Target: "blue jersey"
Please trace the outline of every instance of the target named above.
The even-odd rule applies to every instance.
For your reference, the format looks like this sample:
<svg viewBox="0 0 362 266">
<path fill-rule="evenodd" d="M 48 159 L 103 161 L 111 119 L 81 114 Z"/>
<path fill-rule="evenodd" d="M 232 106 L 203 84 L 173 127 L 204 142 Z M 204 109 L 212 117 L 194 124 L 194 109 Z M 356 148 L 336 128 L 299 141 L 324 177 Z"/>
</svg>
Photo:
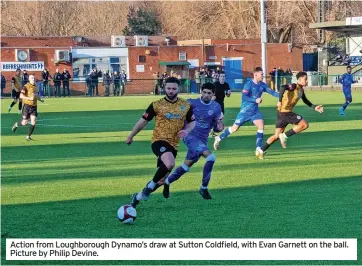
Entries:
<svg viewBox="0 0 362 266">
<path fill-rule="evenodd" d="M 242 102 L 240 110 L 241 113 L 255 113 L 259 110 L 258 107 L 258 103 L 256 103 L 256 99 L 261 97 L 264 91 L 270 94 L 275 97 L 279 97 L 279 94 L 275 91 L 269 88 L 269 86 L 263 82 L 256 83 L 252 80 L 250 80 L 250 81 L 246 83 L 243 90 L 242 91 Z"/>
<path fill-rule="evenodd" d="M 353 80 L 353 75 L 351 74 L 345 73 L 345 75 L 344 73 L 340 79 L 339 78 L 339 83 L 343 84 L 342 85 L 343 90 L 350 90 L 351 88 L 351 84 L 355 83 L 356 81 Z"/>
<path fill-rule="evenodd" d="M 199 98 L 197 99 L 188 99 L 188 101 L 191 105 L 195 119 L 195 126 L 193 130 L 188 134 L 206 142 L 207 142 L 208 136 L 210 131 L 213 127 L 217 125 L 217 121 L 222 118 L 222 114 L 221 107 L 218 103 L 214 101 L 210 101 L 210 103 L 206 104 Z"/>
</svg>

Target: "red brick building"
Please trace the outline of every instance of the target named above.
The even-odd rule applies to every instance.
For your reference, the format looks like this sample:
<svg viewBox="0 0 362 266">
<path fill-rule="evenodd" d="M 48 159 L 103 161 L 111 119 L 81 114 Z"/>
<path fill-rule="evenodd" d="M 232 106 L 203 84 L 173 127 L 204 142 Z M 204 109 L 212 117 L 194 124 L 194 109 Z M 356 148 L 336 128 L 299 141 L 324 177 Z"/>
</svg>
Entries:
<svg viewBox="0 0 362 266">
<path fill-rule="evenodd" d="M 8 80 L 12 77 L 17 66 L 30 67 L 29 72 L 33 72 L 37 78 L 41 80 L 41 72 L 45 67 L 52 75 L 57 67 L 61 72 L 66 67 L 73 77 L 72 88 L 80 92 L 84 91 L 84 80 L 89 71 L 94 67 L 100 70 L 118 71 L 125 70 L 130 80 L 126 90 L 127 94 L 148 93 L 153 92 L 153 73 L 174 70 L 184 78 L 193 78 L 194 67 L 215 66 L 224 66 L 224 58 L 242 58 L 242 77 L 248 76 L 255 67 L 261 65 L 261 49 L 260 40 L 208 40 L 179 41 L 174 37 L 168 37 L 167 43 L 164 36 L 154 36 L 124 37 L 120 42 L 111 36 L 105 37 L 16 37 L 2 36 L 1 41 L 1 72 Z M 288 44 L 267 44 L 267 74 L 271 71 L 273 67 L 289 68 L 296 70 L 302 70 L 302 47 L 293 47 Z M 9 92 L 9 84 L 5 91 Z"/>
</svg>

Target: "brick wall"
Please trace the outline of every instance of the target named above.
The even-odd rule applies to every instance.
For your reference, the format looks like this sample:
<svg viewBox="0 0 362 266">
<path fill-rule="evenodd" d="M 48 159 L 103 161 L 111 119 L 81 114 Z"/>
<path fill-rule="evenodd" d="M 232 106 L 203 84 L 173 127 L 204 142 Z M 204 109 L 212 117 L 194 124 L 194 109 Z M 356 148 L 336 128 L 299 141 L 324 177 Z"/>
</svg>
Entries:
<svg viewBox="0 0 362 266">
<path fill-rule="evenodd" d="M 201 67 L 204 62 L 218 62 L 222 63 L 222 57 L 243 57 L 243 76 L 249 75 L 255 67 L 261 65 L 261 46 L 258 40 L 212 40 L 213 45 L 206 45 L 204 48 L 204 57 L 202 47 L 197 45 L 193 46 L 160 46 L 138 47 L 129 47 L 129 76 L 132 80 L 126 87 L 126 94 L 147 93 L 152 92 L 154 87 L 153 74 L 157 72 L 163 73 L 164 67 L 159 66 L 159 61 L 179 61 L 179 52 L 186 52 L 188 60 L 193 59 L 198 59 Z M 1 44 L 1 56 L 0 60 L 4 62 L 8 61 L 12 62 L 15 61 L 15 49 L 20 47 L 30 49 L 30 56 L 29 61 L 44 61 L 46 67 L 52 75 L 57 67 L 61 72 L 66 67 L 72 74 L 72 68 L 71 64 L 60 63 L 59 65 L 54 65 L 54 58 L 55 50 L 60 49 L 69 49 L 74 44 L 71 37 L 2 37 Z M 288 44 L 267 44 L 267 74 L 271 71 L 273 67 L 290 68 L 293 70 L 302 70 L 302 47 L 293 47 L 290 53 L 288 50 Z M 84 93 L 84 83 L 72 83 L 73 89 L 77 90 L 76 94 L 80 94 Z M 14 74 L 14 72 L 3 72 L 4 76 L 9 80 Z M 145 63 L 137 62 L 140 55 L 144 55 L 146 59 Z M 144 72 L 137 72 L 137 65 L 144 65 Z M 34 72 L 36 78 L 41 79 L 41 71 Z M 7 87 L 5 92 L 9 92 L 9 82 L 7 82 Z M 210 56 L 216 57 L 216 59 L 209 59 Z M 104 87 L 100 84 L 101 92 Z"/>
</svg>

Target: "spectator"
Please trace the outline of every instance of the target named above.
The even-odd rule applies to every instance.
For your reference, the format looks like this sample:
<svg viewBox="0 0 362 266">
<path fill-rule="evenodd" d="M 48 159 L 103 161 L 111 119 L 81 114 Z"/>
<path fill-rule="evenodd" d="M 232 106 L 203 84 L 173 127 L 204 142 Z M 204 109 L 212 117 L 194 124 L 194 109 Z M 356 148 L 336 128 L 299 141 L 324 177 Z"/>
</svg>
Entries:
<svg viewBox="0 0 362 266">
<path fill-rule="evenodd" d="M 43 87 L 44 95 L 48 95 L 49 98 L 50 96 L 50 91 L 49 78 L 51 78 L 51 76 L 48 70 L 46 69 L 44 69 L 42 73 L 42 77 Z"/>
<path fill-rule="evenodd" d="M 3 97 L 3 91 L 6 87 L 6 79 L 3 75 L 1 71 L 0 74 L 1 72 L 1 97 Z"/>
<path fill-rule="evenodd" d="M 105 96 L 109 97 L 110 88 L 110 84 L 111 86 L 112 81 L 111 77 L 109 73 L 109 70 L 107 70 L 106 73 L 103 74 L 103 85 L 105 89 Z"/>
<path fill-rule="evenodd" d="M 93 90 L 92 94 L 98 96 L 99 96 L 98 85 L 98 81 L 99 83 L 98 79 L 100 74 L 100 72 L 98 72 L 96 68 L 94 68 L 90 75 L 92 82 L 92 86 Z"/>
<path fill-rule="evenodd" d="M 164 74 L 162 76 L 162 87 L 161 94 L 164 94 L 165 92 L 164 87 L 165 89 L 165 83 L 168 77 L 169 77 L 167 73 L 168 72 L 164 72 Z"/>
<path fill-rule="evenodd" d="M 92 97 L 93 95 L 93 87 L 92 80 L 89 72 L 89 75 L 86 75 L 86 84 L 88 91 L 87 96 Z"/>
<path fill-rule="evenodd" d="M 115 71 L 112 77 L 113 88 L 113 92 L 114 96 L 119 96 L 120 92 L 121 75 L 116 71 Z"/>
<path fill-rule="evenodd" d="M 290 68 L 287 68 L 286 72 L 285 73 L 286 84 L 291 84 L 292 82 L 292 78 L 293 74 Z"/>
<path fill-rule="evenodd" d="M 153 74 L 154 88 L 154 94 L 157 95 L 158 95 L 159 91 L 159 78 L 160 80 L 159 72 Z"/>
<path fill-rule="evenodd" d="M 121 90 L 120 94 L 121 96 L 125 94 L 125 87 L 127 80 L 127 75 L 124 70 L 122 70 L 121 77 Z"/>
<path fill-rule="evenodd" d="M 71 77 L 71 76 L 67 69 L 64 69 L 62 74 L 63 76 L 63 97 L 65 97 L 65 92 L 66 88 L 68 92 L 68 97 L 70 97 L 70 91 L 69 84 Z"/>
<path fill-rule="evenodd" d="M 22 86 L 25 86 L 29 81 L 29 73 L 28 75 L 27 70 L 24 69 L 23 71 L 22 80 Z"/>
<path fill-rule="evenodd" d="M 53 80 L 55 88 L 55 97 L 59 96 L 60 98 L 61 94 L 61 81 L 63 80 L 63 76 L 60 72 L 59 74 L 59 70 L 57 67 L 56 71 L 53 76 Z"/>
<path fill-rule="evenodd" d="M 197 87 L 197 91 L 200 91 L 200 72 L 198 68 L 195 70 L 194 79 L 195 77 L 195 82 Z"/>
<path fill-rule="evenodd" d="M 278 92 L 280 88 L 283 84 L 284 86 L 284 82 L 283 80 L 284 76 L 284 72 L 281 67 L 278 67 L 276 80 L 277 82 L 277 90 Z"/>
<path fill-rule="evenodd" d="M 276 81 L 277 69 L 274 67 L 272 71 L 269 74 L 271 78 L 271 89 L 276 90 Z"/>
</svg>

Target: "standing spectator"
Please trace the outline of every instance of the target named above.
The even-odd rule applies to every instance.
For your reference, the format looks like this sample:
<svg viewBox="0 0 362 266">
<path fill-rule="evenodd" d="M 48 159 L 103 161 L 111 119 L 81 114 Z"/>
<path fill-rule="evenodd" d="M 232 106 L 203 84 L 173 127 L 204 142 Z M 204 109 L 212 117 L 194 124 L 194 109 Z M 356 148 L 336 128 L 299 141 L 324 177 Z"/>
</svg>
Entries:
<svg viewBox="0 0 362 266">
<path fill-rule="evenodd" d="M 92 97 L 93 93 L 93 87 L 92 80 L 90 74 L 89 74 L 87 75 L 86 76 L 86 84 L 88 91 L 87 95 L 88 97 Z"/>
<path fill-rule="evenodd" d="M 274 67 L 273 69 L 269 74 L 271 78 L 271 88 L 274 90 L 276 90 L 276 77 L 277 69 Z"/>
<path fill-rule="evenodd" d="M 219 81 L 215 82 L 215 93 L 214 100 L 220 104 L 222 112 L 225 113 L 224 106 L 224 100 L 225 96 L 230 97 L 231 93 L 229 84 L 226 82 L 225 81 L 226 77 L 224 72 L 220 72 L 219 77 Z"/>
<path fill-rule="evenodd" d="M 290 68 L 287 68 L 286 73 L 285 71 L 286 84 L 291 84 L 292 82 L 292 78 L 293 74 Z"/>
<path fill-rule="evenodd" d="M 62 74 L 63 76 L 63 97 L 65 97 L 65 91 L 66 89 L 68 93 L 68 97 L 70 97 L 70 90 L 69 85 L 71 77 L 71 76 L 67 69 L 64 69 Z"/>
<path fill-rule="evenodd" d="M 163 72 L 165 73 L 162 75 L 162 87 L 161 94 L 164 94 L 165 92 L 165 85 L 166 81 L 169 76 L 168 76 L 167 72 Z"/>
<path fill-rule="evenodd" d="M 121 75 L 116 71 L 115 71 L 112 77 L 113 88 L 113 92 L 114 96 L 119 96 L 120 90 Z"/>
<path fill-rule="evenodd" d="M 93 95 L 99 96 L 98 87 L 98 83 L 99 73 L 96 68 L 94 68 L 90 75 L 91 76 L 93 91 Z"/>
<path fill-rule="evenodd" d="M 43 69 L 45 70 L 42 73 L 42 77 L 43 87 L 44 95 L 48 95 L 48 97 L 50 97 L 50 93 L 49 78 L 51 78 L 51 75 L 50 75 L 48 70 L 47 69 Z"/>
<path fill-rule="evenodd" d="M 29 73 L 28 75 L 27 70 L 24 69 L 23 71 L 22 80 L 22 86 L 25 86 L 29 81 Z"/>
<path fill-rule="evenodd" d="M 198 68 L 196 68 L 194 76 L 196 85 L 197 87 L 197 91 L 200 91 L 200 72 Z"/>
<path fill-rule="evenodd" d="M 127 75 L 124 70 L 122 70 L 121 77 L 121 89 L 120 94 L 121 96 L 125 94 L 125 87 L 127 80 Z"/>
<path fill-rule="evenodd" d="M 109 70 L 107 70 L 106 73 L 103 74 L 103 85 L 105 89 L 105 96 L 109 97 L 110 88 L 110 84 L 111 86 L 112 81 L 111 77 L 109 73 Z"/>
<path fill-rule="evenodd" d="M 218 71 L 212 70 L 212 78 L 214 83 L 219 80 L 220 71 Z"/>
<path fill-rule="evenodd" d="M 55 88 L 55 97 L 59 96 L 60 98 L 61 94 L 61 81 L 63 80 L 63 76 L 60 72 L 59 74 L 59 70 L 57 67 L 56 71 L 53 76 L 53 80 Z"/>
<path fill-rule="evenodd" d="M 281 67 L 278 67 L 277 74 L 277 79 L 276 77 L 277 83 L 277 91 L 279 91 L 279 90 L 284 83 L 283 78 L 284 80 L 284 72 Z"/>
<path fill-rule="evenodd" d="M 153 74 L 154 88 L 154 94 L 157 95 L 158 95 L 159 91 L 159 81 L 160 75 L 159 77 L 159 72 Z"/>
<path fill-rule="evenodd" d="M 0 71 L 1 75 L 1 97 L 3 97 L 3 91 L 6 87 L 6 80 L 4 76 L 3 76 L 1 72 Z"/>
</svg>

